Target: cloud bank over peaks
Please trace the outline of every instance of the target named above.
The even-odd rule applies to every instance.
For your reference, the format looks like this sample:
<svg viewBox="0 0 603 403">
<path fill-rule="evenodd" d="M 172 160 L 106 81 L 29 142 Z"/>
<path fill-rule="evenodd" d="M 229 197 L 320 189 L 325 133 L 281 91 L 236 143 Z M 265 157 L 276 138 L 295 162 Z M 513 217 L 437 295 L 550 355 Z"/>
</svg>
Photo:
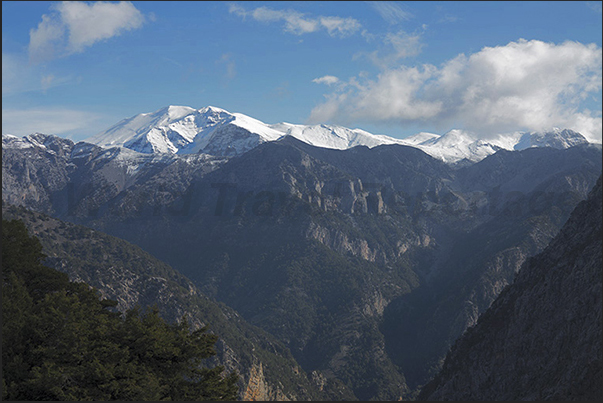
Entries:
<svg viewBox="0 0 603 403">
<path fill-rule="evenodd" d="M 313 123 L 331 122 L 345 124 L 360 122 L 402 124 L 432 124 L 446 129 L 454 124 L 487 137 L 495 134 L 520 130 L 543 130 L 553 126 L 566 127 L 579 131 L 592 141 L 601 142 L 601 115 L 593 113 L 582 106 L 584 101 L 601 91 L 602 52 L 597 45 L 567 41 L 560 44 L 521 39 L 503 46 L 488 47 L 468 56 L 461 54 L 438 67 L 428 64 L 412 67 L 403 65 L 386 69 L 373 79 L 354 76 L 347 84 L 340 81 L 336 89 L 326 96 L 326 101 L 312 110 L 309 121 Z"/>
<path fill-rule="evenodd" d="M 120 35 L 125 31 L 140 28 L 146 20 L 142 13 L 130 2 L 126 1 L 112 3 L 100 1 L 92 3 L 65 1 L 53 5 L 54 13 L 42 15 L 42 20 L 35 29 L 30 29 L 29 58 L 31 63 L 38 63 L 79 52 L 99 41 Z"/>
</svg>

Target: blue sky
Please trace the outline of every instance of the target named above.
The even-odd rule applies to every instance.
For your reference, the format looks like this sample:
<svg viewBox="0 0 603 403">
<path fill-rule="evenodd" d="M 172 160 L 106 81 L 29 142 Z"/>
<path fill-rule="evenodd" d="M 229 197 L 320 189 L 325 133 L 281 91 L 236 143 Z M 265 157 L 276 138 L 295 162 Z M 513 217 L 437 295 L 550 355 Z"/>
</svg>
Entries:
<svg viewBox="0 0 603 403">
<path fill-rule="evenodd" d="M 601 2 L 160 2 L 2 2 L 2 132 L 20 135 L 41 132 L 82 140 L 134 114 L 154 111 L 168 105 L 184 105 L 199 108 L 210 105 L 246 114 L 268 123 L 331 123 L 401 138 L 423 131 L 442 133 L 457 127 L 484 137 L 517 130 L 540 130 L 555 126 L 577 129 L 593 140 L 601 142 Z"/>
</svg>

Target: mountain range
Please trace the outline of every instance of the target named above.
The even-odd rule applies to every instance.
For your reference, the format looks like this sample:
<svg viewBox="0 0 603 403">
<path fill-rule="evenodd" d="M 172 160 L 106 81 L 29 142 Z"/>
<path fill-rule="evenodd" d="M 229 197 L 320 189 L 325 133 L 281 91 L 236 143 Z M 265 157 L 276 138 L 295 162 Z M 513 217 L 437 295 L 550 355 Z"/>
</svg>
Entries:
<svg viewBox="0 0 603 403">
<path fill-rule="evenodd" d="M 416 147 L 434 157 L 450 163 L 464 162 L 476 162 L 501 149 L 520 150 L 531 147 L 545 147 L 564 148 L 589 142 L 580 134 L 571 130 L 554 128 L 549 131 L 532 133 L 528 132 L 494 136 L 487 141 L 461 130 L 452 130 L 443 135 L 422 132 L 404 139 L 399 139 L 383 135 L 375 135 L 360 129 L 353 129 L 332 125 L 303 125 L 286 123 L 268 124 L 240 113 L 232 113 L 220 108 L 209 106 L 198 110 L 187 106 L 168 106 L 152 113 L 143 113 L 122 121 L 85 141 L 105 147 L 121 146 L 143 153 L 167 153 L 188 154 L 201 152 L 218 156 L 228 156 L 239 155 L 264 142 L 276 141 L 284 136 L 292 136 L 310 145 L 335 149 L 347 149 L 360 145 L 371 147 L 388 144 L 398 144 Z"/>
<path fill-rule="evenodd" d="M 331 398 L 391 400 L 412 398 L 441 368 L 448 349 L 492 304 L 530 256 L 540 253 L 560 230 L 576 205 L 585 199 L 601 174 L 601 145 L 588 143 L 582 136 L 569 130 L 516 134 L 492 146 L 454 130 L 442 136 L 422 133 L 403 141 L 333 126 L 267 125 L 245 116 L 213 108 L 168 107 L 154 114 L 137 115 L 89 141 L 78 143 L 51 135 L 35 134 L 21 138 L 3 134 L 2 203 L 20 206 L 121 238 L 151 253 L 189 279 L 200 294 L 225 304 L 248 323 L 275 338 L 292 357 L 318 391 L 301 392 L 298 388 L 281 389 L 287 397 L 317 396 L 325 391 Z"/>
</svg>

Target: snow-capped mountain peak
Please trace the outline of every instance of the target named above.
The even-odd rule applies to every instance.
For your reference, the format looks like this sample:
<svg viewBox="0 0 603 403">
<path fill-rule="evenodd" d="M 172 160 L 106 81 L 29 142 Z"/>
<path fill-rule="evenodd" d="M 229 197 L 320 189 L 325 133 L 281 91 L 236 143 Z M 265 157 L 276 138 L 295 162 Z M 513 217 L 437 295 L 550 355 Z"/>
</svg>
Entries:
<svg viewBox="0 0 603 403">
<path fill-rule="evenodd" d="M 174 121 L 182 118 L 194 112 L 194 109 L 190 107 L 182 106 L 177 106 L 171 105 L 167 107 L 165 112 L 164 112 L 170 120 Z"/>
<path fill-rule="evenodd" d="M 452 129 L 437 139 L 433 144 L 438 144 L 442 146 L 449 147 L 458 147 L 462 145 L 466 145 L 476 142 L 477 138 L 467 132 L 457 129 Z"/>
<path fill-rule="evenodd" d="M 533 147 L 551 147 L 561 149 L 568 148 L 576 145 L 588 143 L 588 140 L 581 134 L 569 129 L 563 129 L 555 127 L 550 130 L 541 132 L 527 132 L 522 134 L 519 140 L 513 147 L 516 150 L 521 150 Z"/>
<path fill-rule="evenodd" d="M 346 149 L 360 145 L 371 147 L 384 144 L 403 144 L 403 140 L 381 135 L 375 135 L 360 129 L 351 129 L 340 126 L 320 124 L 316 125 L 302 125 L 286 123 L 279 123 L 271 126 L 271 127 L 283 133 L 283 135 L 289 135 L 309 144 L 319 147 L 338 149 Z"/>
<path fill-rule="evenodd" d="M 434 157 L 449 163 L 456 163 L 463 160 L 471 162 L 476 162 L 497 151 L 500 147 L 478 138 L 471 133 L 458 129 L 454 129 L 440 136 L 435 134 L 423 132 L 411 137 L 404 139 L 408 145 L 418 148 Z"/>
<path fill-rule="evenodd" d="M 456 163 L 460 161 L 477 162 L 501 149 L 512 150 L 521 150 L 532 147 L 551 147 L 561 149 L 588 143 L 587 139 L 579 133 L 568 129 L 554 128 L 548 131 L 540 132 L 517 132 L 492 136 L 483 140 L 472 133 L 457 129 L 453 129 L 441 136 L 436 134 L 422 132 L 404 139 L 405 144 L 418 148 L 434 157 L 449 163 Z"/>
<path fill-rule="evenodd" d="M 427 145 L 432 144 L 439 139 L 442 135 L 426 132 L 421 132 L 414 135 L 406 137 L 403 140 L 405 144 L 413 146 L 422 145 Z"/>
<path fill-rule="evenodd" d="M 41 149 L 49 153 L 54 154 L 67 152 L 68 149 L 74 144 L 72 140 L 61 138 L 56 136 L 39 133 L 35 133 L 22 137 L 20 137 L 9 134 L 2 134 L 2 142 L 3 148 L 24 149 L 36 148 Z"/>
<path fill-rule="evenodd" d="M 103 147 L 123 147 L 143 153 L 161 153 L 182 154 L 205 153 L 217 156 L 231 156 L 241 154 L 265 142 L 275 141 L 285 136 L 290 136 L 314 146 L 337 149 L 346 149 L 360 145 L 371 147 L 387 144 L 400 144 L 415 147 L 447 163 L 476 162 L 501 149 L 520 150 L 531 147 L 546 147 L 565 148 L 589 142 L 581 134 L 568 129 L 555 128 L 548 131 L 529 133 L 518 132 L 490 137 L 486 139 L 468 131 L 453 129 L 442 135 L 424 132 L 402 139 L 381 135 L 375 135 L 360 129 L 350 129 L 342 126 L 321 124 L 309 125 L 286 123 L 267 124 L 241 113 L 232 113 L 218 107 L 208 106 L 200 109 L 171 105 L 150 113 L 143 113 L 121 121 L 107 130 L 86 140 Z"/>
<path fill-rule="evenodd" d="M 191 107 L 170 105 L 151 113 L 143 113 L 121 121 L 107 130 L 87 139 L 87 141 L 104 147 L 120 146 L 144 153 L 155 153 L 160 152 L 176 153 L 185 148 L 193 147 L 196 139 L 200 140 L 199 135 L 207 134 L 218 126 L 226 124 L 235 119 L 233 115 L 222 109 L 210 106 L 197 110 Z"/>
<path fill-rule="evenodd" d="M 145 153 L 163 152 L 183 154 L 200 152 L 223 156 L 238 155 L 264 142 L 278 140 L 284 136 L 289 135 L 315 146 L 340 149 L 345 149 L 359 145 L 365 145 L 371 147 L 383 144 L 405 144 L 402 140 L 380 135 L 374 135 L 360 129 L 349 129 L 341 126 L 319 125 L 299 125 L 287 123 L 267 124 L 249 116 L 239 113 L 231 113 L 218 107 L 208 106 L 197 110 L 189 107 L 172 105 L 151 113 L 144 113 L 122 121 L 107 130 L 88 139 L 87 141 L 105 147 L 121 146 Z"/>
</svg>

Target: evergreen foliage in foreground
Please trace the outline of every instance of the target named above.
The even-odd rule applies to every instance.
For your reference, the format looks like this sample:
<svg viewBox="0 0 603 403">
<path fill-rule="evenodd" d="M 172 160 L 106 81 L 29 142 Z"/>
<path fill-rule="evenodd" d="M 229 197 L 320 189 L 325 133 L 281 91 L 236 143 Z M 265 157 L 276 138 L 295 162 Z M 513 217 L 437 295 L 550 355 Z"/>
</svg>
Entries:
<svg viewBox="0 0 603 403">
<path fill-rule="evenodd" d="M 178 324 L 167 324 L 154 308 L 145 313 L 135 309 L 127 312 L 123 315 L 112 311 L 115 301 L 100 299 L 96 291 L 84 283 L 70 282 L 67 275 L 41 265 L 44 256 L 38 238 L 29 236 L 22 221 L 2 221 L 2 400 L 235 400 L 237 396 L 236 373 L 222 378 L 223 367 L 207 368 L 200 366 L 203 360 L 215 354 L 214 347 L 217 337 L 206 333 L 204 328 L 190 333 L 188 324 L 184 319 Z"/>
</svg>

